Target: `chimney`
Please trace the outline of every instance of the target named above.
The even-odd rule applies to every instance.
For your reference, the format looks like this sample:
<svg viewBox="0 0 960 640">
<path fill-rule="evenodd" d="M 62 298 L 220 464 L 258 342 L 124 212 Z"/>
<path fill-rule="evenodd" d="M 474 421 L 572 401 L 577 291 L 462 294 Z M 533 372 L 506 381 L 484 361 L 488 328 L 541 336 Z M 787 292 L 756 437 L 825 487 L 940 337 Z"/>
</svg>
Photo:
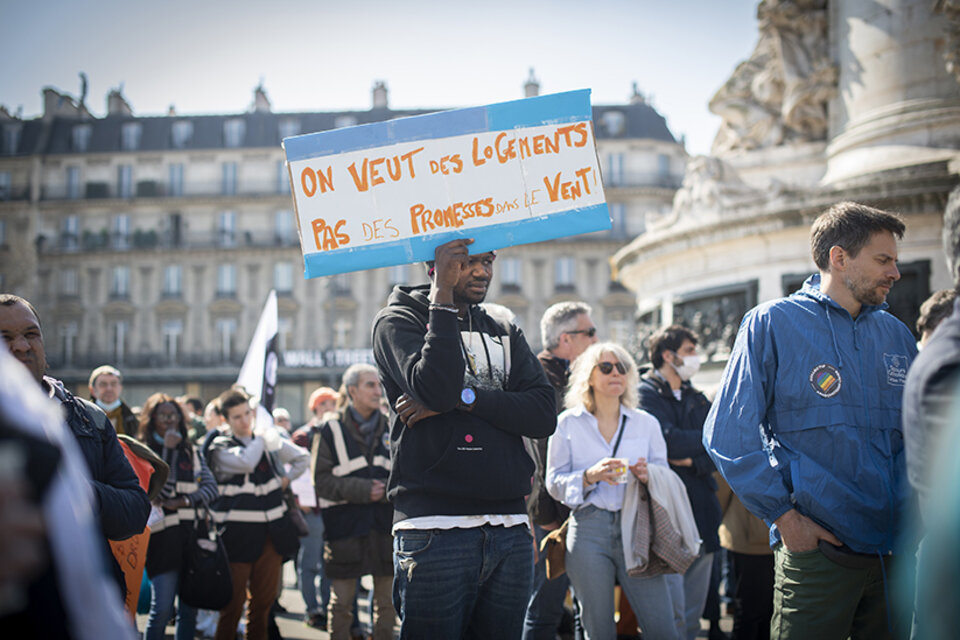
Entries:
<svg viewBox="0 0 960 640">
<path fill-rule="evenodd" d="M 123 87 L 122 86 L 109 92 L 107 98 L 107 116 L 133 116 L 132 108 L 122 94 Z"/>
<path fill-rule="evenodd" d="M 177 115 L 176 111 L 175 106 L 176 105 L 172 104 L 168 106 L 167 117 L 174 117 Z"/>
<path fill-rule="evenodd" d="M 529 68 L 529 76 L 524 86 L 524 96 L 528 98 L 531 97 L 535 97 L 539 95 L 540 85 L 534 74 L 534 68 Z"/>
<path fill-rule="evenodd" d="M 71 118 L 78 118 L 82 116 L 90 116 L 84 107 L 78 107 L 73 98 L 66 94 L 61 93 L 57 90 L 51 87 L 44 87 L 43 92 L 44 109 L 43 120 L 50 120 L 58 117 Z"/>
<path fill-rule="evenodd" d="M 375 81 L 372 91 L 372 109 L 388 109 L 388 90 L 384 81 Z"/>
<path fill-rule="evenodd" d="M 257 113 L 267 113 L 271 112 L 271 104 L 267 96 L 261 79 L 260 84 L 255 89 L 254 94 L 253 111 Z"/>
<path fill-rule="evenodd" d="M 646 97 L 639 91 L 637 82 L 632 82 L 632 94 L 630 100 L 630 104 L 646 104 Z"/>
</svg>

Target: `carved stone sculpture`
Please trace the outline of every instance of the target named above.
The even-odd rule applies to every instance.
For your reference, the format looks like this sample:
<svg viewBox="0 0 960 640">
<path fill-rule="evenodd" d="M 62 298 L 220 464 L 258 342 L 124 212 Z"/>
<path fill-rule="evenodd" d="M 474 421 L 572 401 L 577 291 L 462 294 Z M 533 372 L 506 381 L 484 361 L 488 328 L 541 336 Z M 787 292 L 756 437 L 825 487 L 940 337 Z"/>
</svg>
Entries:
<svg viewBox="0 0 960 640">
<path fill-rule="evenodd" d="M 838 72 L 828 53 L 826 0 L 763 0 L 758 7 L 759 40 L 750 58 L 738 66 L 730 78 L 712 99 L 709 106 L 712 112 L 722 117 L 723 121 L 712 148 L 713 154 L 720 154 L 825 139 L 827 131 L 826 102 L 836 94 Z"/>
</svg>

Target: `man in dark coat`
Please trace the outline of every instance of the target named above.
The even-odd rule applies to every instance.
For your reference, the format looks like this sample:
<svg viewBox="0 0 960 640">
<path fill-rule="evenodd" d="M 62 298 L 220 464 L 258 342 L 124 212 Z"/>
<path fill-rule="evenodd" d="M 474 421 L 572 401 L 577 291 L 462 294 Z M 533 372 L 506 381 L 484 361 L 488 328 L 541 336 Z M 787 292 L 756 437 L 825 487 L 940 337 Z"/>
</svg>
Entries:
<svg viewBox="0 0 960 640">
<path fill-rule="evenodd" d="M 711 473 L 716 469 L 702 444 L 702 429 L 711 405 L 706 397 L 689 382 L 699 368 L 699 357 L 696 353 L 697 335 L 680 325 L 673 325 L 656 331 L 649 339 L 649 351 L 653 369 L 642 376 L 639 388 L 639 407 L 655 416 L 659 420 L 667 447 L 668 459 L 672 469 L 678 474 L 686 487 L 702 542 L 700 556 L 682 576 L 682 590 L 679 584 L 674 585 L 675 598 L 681 590 L 687 638 L 694 639 L 700 627 L 699 622 L 709 590 L 713 553 L 720 549 L 718 531 L 722 516 L 716 495 L 717 485 Z M 671 578 L 679 583 L 681 577 L 674 574 Z"/>
<path fill-rule="evenodd" d="M 23 364 L 46 393 L 62 405 L 67 422 L 87 463 L 92 479 L 92 487 L 99 510 L 100 527 L 106 539 L 123 540 L 144 531 L 150 511 L 150 504 L 122 450 L 116 434 L 105 413 L 95 405 L 71 394 L 59 380 L 44 375 L 47 367 L 42 333 L 37 313 L 27 300 L 11 294 L 0 294 L 0 333 L 14 357 Z M 114 574 L 123 586 L 123 575 L 104 541 L 105 557 L 111 561 Z"/>
</svg>

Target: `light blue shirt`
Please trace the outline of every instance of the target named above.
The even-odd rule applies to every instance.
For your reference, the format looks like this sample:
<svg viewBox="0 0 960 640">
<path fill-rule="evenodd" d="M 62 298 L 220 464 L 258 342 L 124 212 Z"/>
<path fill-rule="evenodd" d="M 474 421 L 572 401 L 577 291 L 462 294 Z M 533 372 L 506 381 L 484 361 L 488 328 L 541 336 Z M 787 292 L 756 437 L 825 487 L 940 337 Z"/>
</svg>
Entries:
<svg viewBox="0 0 960 640">
<path fill-rule="evenodd" d="M 666 445 L 657 419 L 647 412 L 621 406 L 617 429 L 626 415 L 621 441 L 615 455 L 613 449 L 617 439 L 616 432 L 609 444 L 601 434 L 596 417 L 589 413 L 582 404 L 559 414 L 557 429 L 548 444 L 546 482 L 550 495 L 574 510 L 588 504 L 610 511 L 619 511 L 623 504 L 625 485 L 611 485 L 605 482 L 598 482 L 584 488 L 583 473 L 600 459 L 608 457 L 626 458 L 634 465 L 641 456 L 649 463 L 668 467 Z"/>
</svg>

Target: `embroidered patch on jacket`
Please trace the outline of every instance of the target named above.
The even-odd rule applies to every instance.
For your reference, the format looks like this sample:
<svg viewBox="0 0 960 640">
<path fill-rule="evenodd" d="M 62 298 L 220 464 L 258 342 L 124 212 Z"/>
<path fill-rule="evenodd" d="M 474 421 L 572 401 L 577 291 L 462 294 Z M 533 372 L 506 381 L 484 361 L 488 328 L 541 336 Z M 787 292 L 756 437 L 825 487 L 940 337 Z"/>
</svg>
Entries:
<svg viewBox="0 0 960 640">
<path fill-rule="evenodd" d="M 822 397 L 827 398 L 831 398 L 837 395 L 841 389 L 842 379 L 837 368 L 829 364 L 820 364 L 811 371 L 809 378 L 810 383 L 815 392 Z"/>
<path fill-rule="evenodd" d="M 900 354 L 893 354 L 883 353 L 883 361 L 886 372 L 887 383 L 892 386 L 903 387 L 906 379 L 909 363 L 907 356 Z"/>
</svg>

